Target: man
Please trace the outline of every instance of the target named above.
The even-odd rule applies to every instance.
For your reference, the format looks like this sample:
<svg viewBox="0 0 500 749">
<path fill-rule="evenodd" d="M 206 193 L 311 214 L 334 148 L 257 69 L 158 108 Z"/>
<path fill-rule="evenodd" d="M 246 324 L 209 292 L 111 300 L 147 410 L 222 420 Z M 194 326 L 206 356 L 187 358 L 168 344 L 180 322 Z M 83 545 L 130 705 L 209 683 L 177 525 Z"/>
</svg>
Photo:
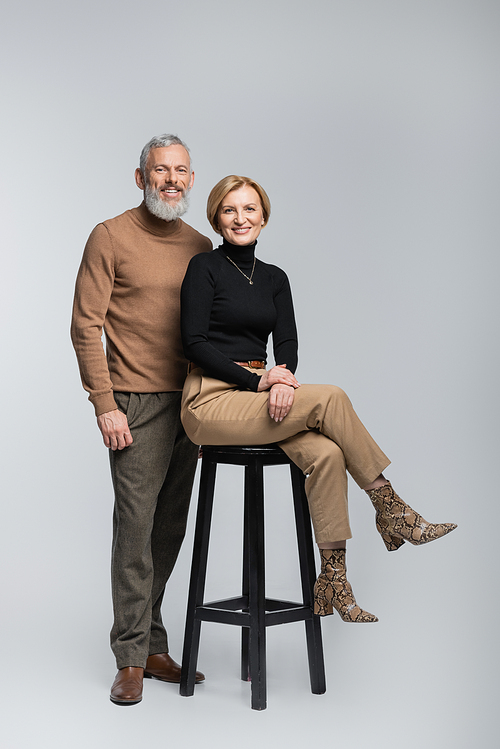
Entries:
<svg viewBox="0 0 500 749">
<path fill-rule="evenodd" d="M 175 563 L 184 535 L 198 449 L 186 437 L 179 418 L 181 393 L 187 368 L 180 337 L 180 287 L 189 261 L 194 254 L 211 250 L 211 241 L 180 220 L 187 209 L 194 178 L 188 147 L 176 136 L 164 135 L 151 139 L 144 148 L 135 175 L 136 185 L 145 192 L 143 204 L 97 226 L 88 239 L 77 278 L 71 332 L 84 386 L 95 409 L 97 423 L 109 452 L 115 497 L 112 556 L 112 588 L 114 619 L 110 642 L 117 661 L 118 672 L 109 697 L 115 704 L 126 705 L 141 702 L 143 676 L 170 682 L 180 682 L 180 666 L 169 656 L 167 637 L 160 610 L 166 584 Z M 103 328 L 106 336 L 106 355 L 101 340 Z M 197 681 L 205 678 L 198 672 Z"/>
</svg>

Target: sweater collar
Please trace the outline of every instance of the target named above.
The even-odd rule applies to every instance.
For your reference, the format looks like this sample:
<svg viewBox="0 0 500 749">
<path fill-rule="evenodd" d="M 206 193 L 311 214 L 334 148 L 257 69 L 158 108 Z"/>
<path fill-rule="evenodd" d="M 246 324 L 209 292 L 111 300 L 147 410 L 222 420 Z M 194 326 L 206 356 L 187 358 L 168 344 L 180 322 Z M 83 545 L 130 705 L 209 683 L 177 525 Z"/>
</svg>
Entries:
<svg viewBox="0 0 500 749">
<path fill-rule="evenodd" d="M 225 255 L 229 257 L 234 262 L 242 266 L 253 263 L 257 241 L 249 245 L 242 245 L 244 246 L 235 245 L 229 242 L 224 237 L 222 245 L 220 245 L 218 249 Z"/>
<path fill-rule="evenodd" d="M 163 237 L 169 237 L 181 230 L 182 221 L 180 218 L 173 221 L 166 221 L 155 216 L 148 210 L 144 202 L 140 203 L 142 204 L 133 210 L 138 220 L 147 231 L 155 235 Z"/>
</svg>

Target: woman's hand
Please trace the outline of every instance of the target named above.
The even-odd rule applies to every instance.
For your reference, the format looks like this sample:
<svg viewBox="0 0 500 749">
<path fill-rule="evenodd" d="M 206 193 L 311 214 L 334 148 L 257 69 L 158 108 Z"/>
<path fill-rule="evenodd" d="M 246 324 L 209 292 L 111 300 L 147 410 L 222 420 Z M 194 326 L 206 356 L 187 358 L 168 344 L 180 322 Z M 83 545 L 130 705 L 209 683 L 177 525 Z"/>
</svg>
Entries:
<svg viewBox="0 0 500 749">
<path fill-rule="evenodd" d="M 280 422 L 287 416 L 292 406 L 294 399 L 294 389 L 292 386 L 280 384 L 276 384 L 271 387 L 268 402 L 268 409 L 270 417 L 276 421 L 274 422 Z"/>
<path fill-rule="evenodd" d="M 269 389 L 273 386 L 278 384 L 287 385 L 293 388 L 298 388 L 300 384 L 292 373 L 286 368 L 286 364 L 275 366 L 269 370 L 266 370 L 260 378 L 260 381 L 258 387 L 257 392 L 261 392 Z"/>
</svg>

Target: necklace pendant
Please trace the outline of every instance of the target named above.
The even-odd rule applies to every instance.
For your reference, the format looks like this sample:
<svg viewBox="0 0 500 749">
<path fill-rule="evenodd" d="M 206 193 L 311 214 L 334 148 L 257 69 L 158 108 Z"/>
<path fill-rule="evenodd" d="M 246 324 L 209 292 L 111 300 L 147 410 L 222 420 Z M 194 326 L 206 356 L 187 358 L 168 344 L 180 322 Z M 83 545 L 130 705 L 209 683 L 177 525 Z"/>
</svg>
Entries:
<svg viewBox="0 0 500 749">
<path fill-rule="evenodd" d="M 254 283 L 252 279 L 255 269 L 256 261 L 256 257 L 254 257 L 254 260 L 252 270 L 250 277 L 247 276 L 231 258 L 227 255 L 226 256 L 227 260 L 248 280 L 250 285 L 254 285 Z"/>
</svg>

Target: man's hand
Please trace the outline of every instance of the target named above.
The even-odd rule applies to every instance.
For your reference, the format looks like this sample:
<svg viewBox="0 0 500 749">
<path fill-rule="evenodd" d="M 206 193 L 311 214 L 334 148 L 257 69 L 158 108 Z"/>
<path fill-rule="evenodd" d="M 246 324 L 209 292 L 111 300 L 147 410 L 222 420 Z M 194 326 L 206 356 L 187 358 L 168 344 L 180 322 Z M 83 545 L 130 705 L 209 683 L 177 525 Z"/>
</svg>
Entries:
<svg viewBox="0 0 500 749">
<path fill-rule="evenodd" d="M 103 436 L 105 446 L 114 450 L 121 450 L 132 444 L 133 440 L 129 428 L 126 415 L 117 409 L 104 413 L 97 417 L 97 424 Z"/>
<path fill-rule="evenodd" d="M 294 399 L 294 388 L 291 386 L 280 384 L 276 384 L 271 387 L 269 394 L 268 406 L 269 416 L 277 422 L 282 421 L 288 414 L 292 406 Z"/>
<path fill-rule="evenodd" d="M 292 373 L 286 368 L 286 364 L 284 364 L 275 366 L 269 370 L 266 370 L 260 378 L 260 380 L 257 391 L 260 392 L 267 390 L 277 384 L 287 385 L 293 388 L 298 388 L 300 384 Z"/>
</svg>

